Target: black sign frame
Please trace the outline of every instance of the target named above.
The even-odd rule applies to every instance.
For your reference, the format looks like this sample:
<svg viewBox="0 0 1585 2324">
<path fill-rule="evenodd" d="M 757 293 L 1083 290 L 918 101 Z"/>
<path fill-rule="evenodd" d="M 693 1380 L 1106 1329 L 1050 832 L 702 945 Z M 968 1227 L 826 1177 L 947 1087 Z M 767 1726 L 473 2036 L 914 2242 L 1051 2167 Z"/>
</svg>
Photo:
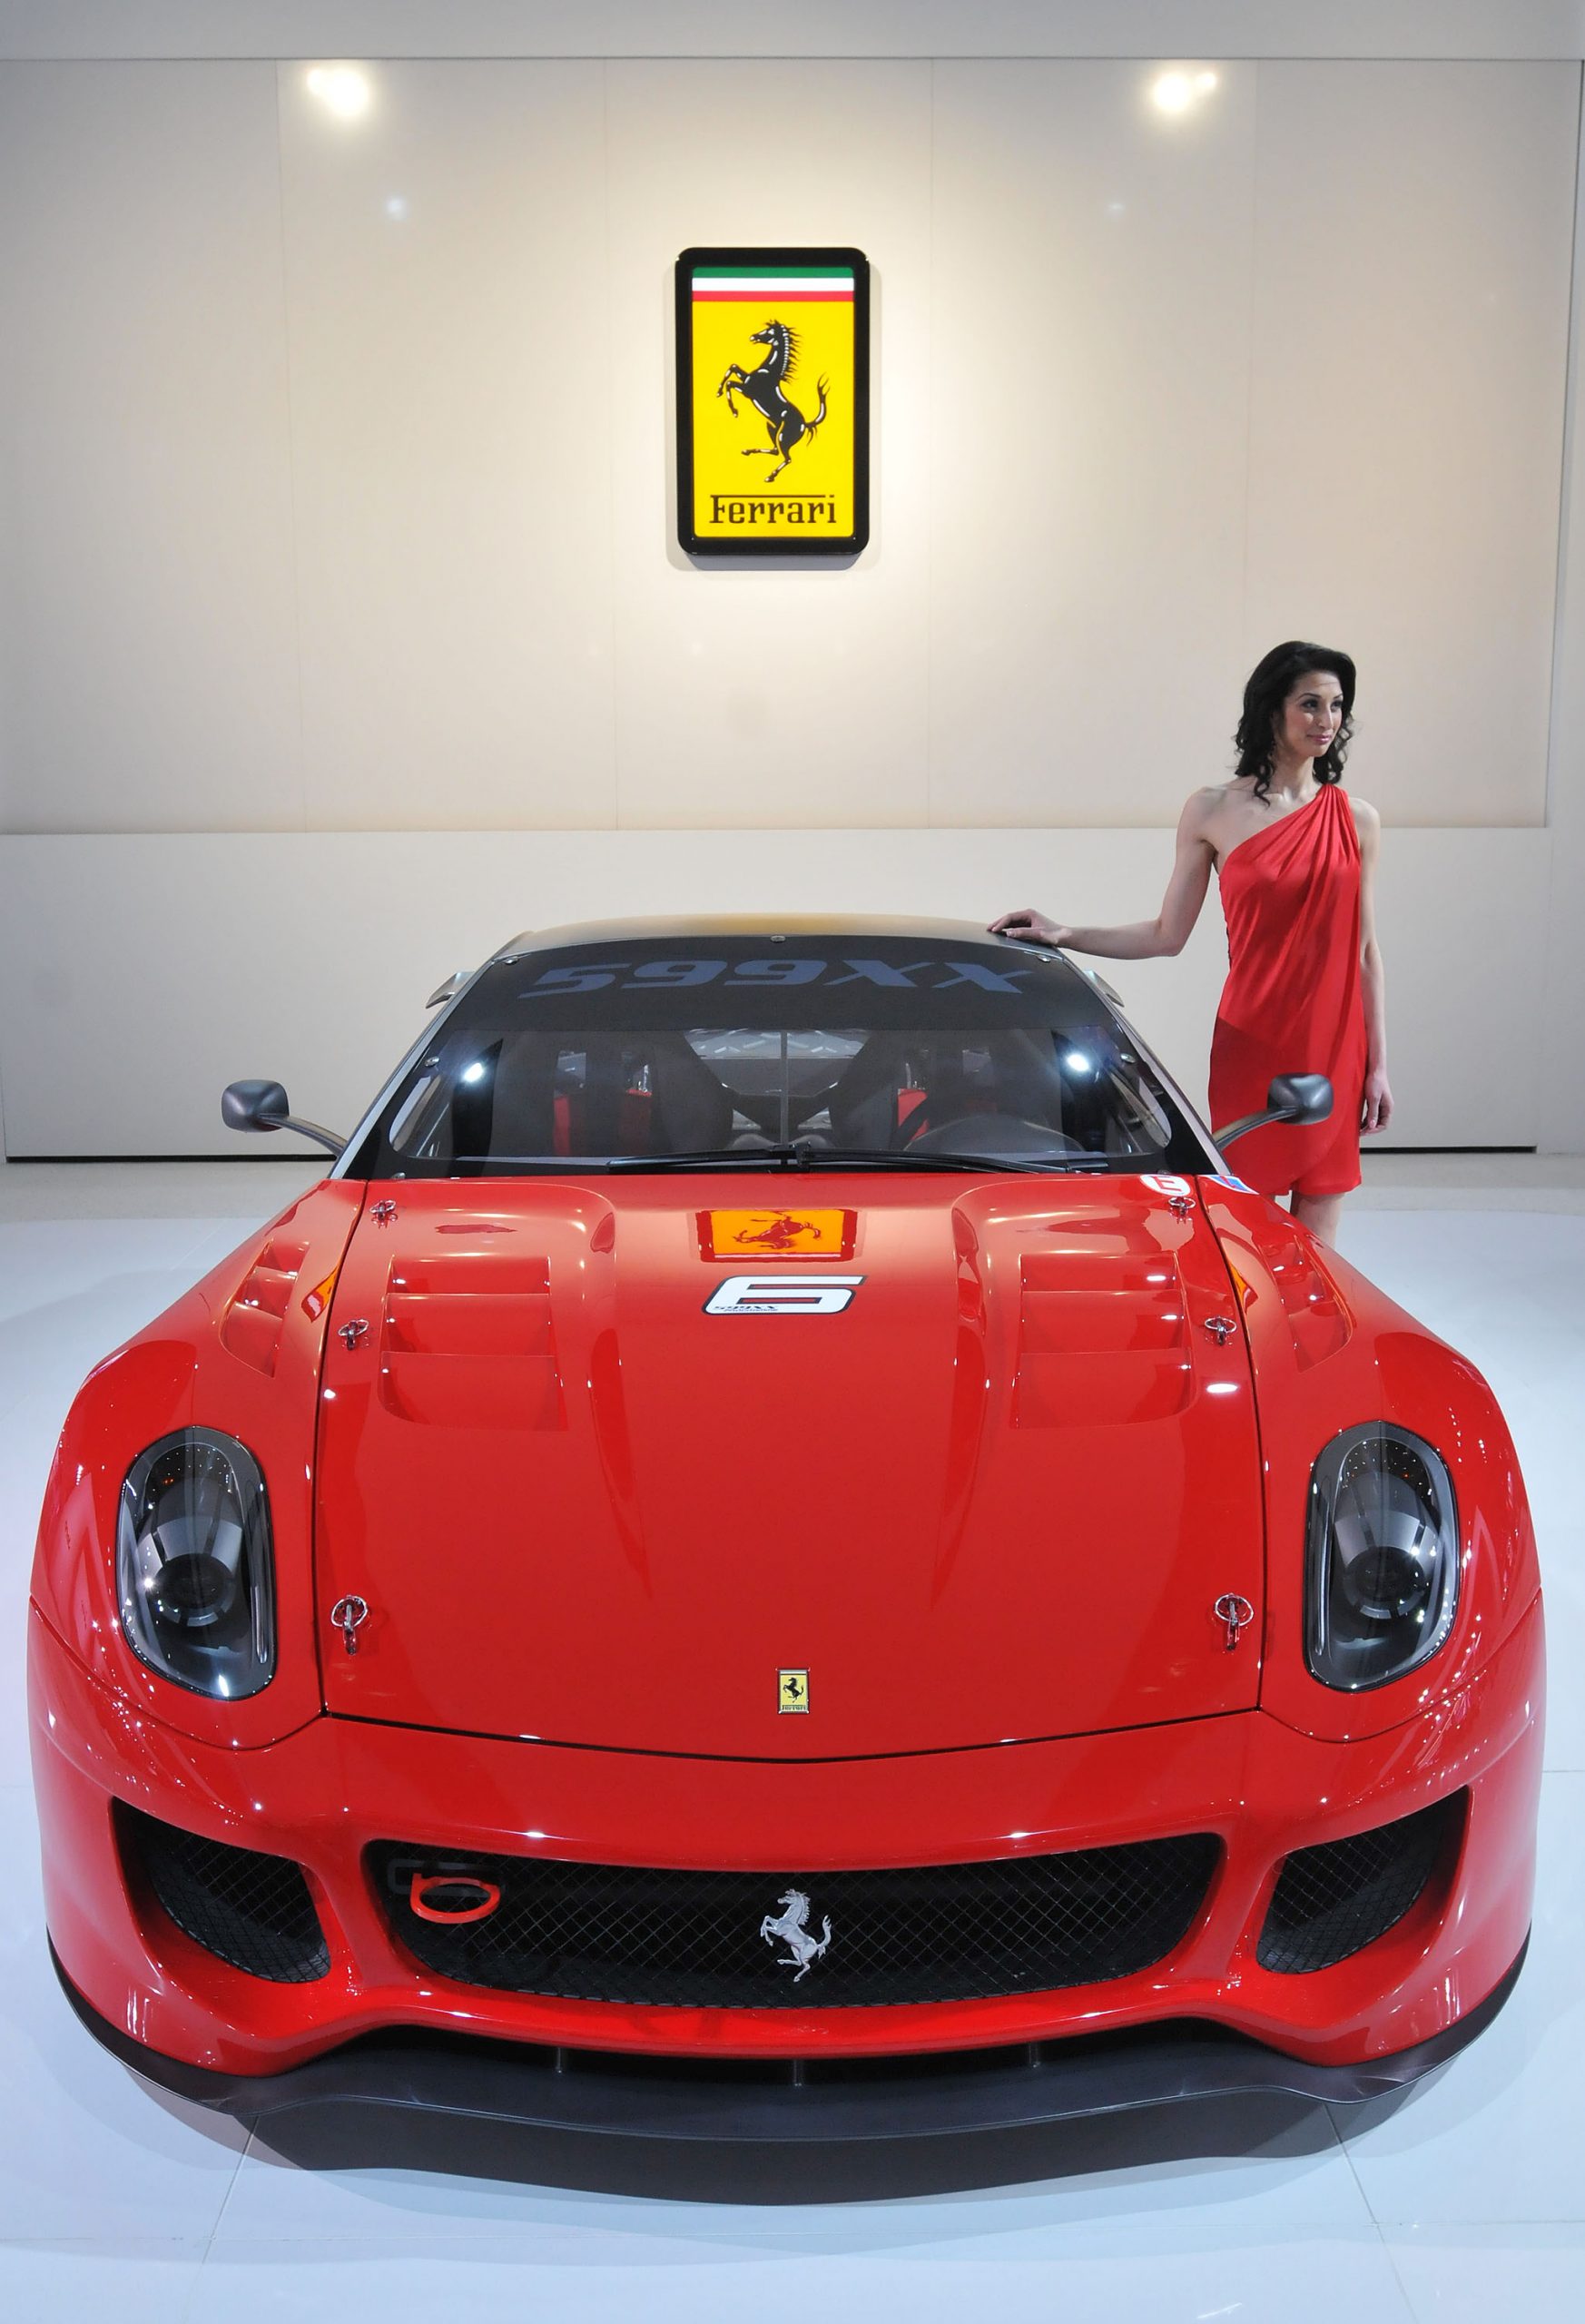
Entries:
<svg viewBox="0 0 1585 2324">
<path fill-rule="evenodd" d="M 680 546 L 691 557 L 852 559 L 866 547 L 870 535 L 870 471 L 871 288 L 869 261 L 863 251 L 849 246 L 692 246 L 678 255 L 674 269 L 677 532 Z M 700 267 L 851 267 L 853 278 L 853 526 L 850 533 L 803 537 L 790 534 L 746 538 L 699 535 L 694 528 L 694 467 L 693 275 Z"/>
</svg>

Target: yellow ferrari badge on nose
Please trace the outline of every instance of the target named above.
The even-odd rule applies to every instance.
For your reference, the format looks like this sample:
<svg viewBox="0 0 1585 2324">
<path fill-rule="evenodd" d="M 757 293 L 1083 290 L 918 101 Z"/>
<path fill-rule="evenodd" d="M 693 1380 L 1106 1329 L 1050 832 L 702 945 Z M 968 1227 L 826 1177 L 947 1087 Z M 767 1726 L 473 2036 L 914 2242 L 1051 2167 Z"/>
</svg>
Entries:
<svg viewBox="0 0 1585 2324">
<path fill-rule="evenodd" d="M 765 1258 L 846 1257 L 852 1255 L 853 1213 L 838 1209 L 813 1208 L 752 1211 L 712 1211 L 700 1218 L 703 1256 L 713 1258 Z"/>
<path fill-rule="evenodd" d="M 809 1709 L 809 1674 L 807 1669 L 783 1669 L 778 1671 L 778 1710 L 782 1713 L 807 1713 Z"/>
</svg>

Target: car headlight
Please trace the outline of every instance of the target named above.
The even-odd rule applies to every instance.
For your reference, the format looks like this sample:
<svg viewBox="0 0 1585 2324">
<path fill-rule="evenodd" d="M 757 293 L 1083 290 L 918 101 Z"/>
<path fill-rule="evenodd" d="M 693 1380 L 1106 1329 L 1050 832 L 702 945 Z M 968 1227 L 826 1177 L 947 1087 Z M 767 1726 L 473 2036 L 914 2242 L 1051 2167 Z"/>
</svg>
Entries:
<svg viewBox="0 0 1585 2324">
<path fill-rule="evenodd" d="M 1326 1686 L 1349 1691 L 1374 1688 L 1403 1676 L 1432 1656 L 1449 1636 L 1456 1609 L 1459 1577 L 1458 1525 L 1452 1486 L 1445 1464 L 1429 1443 L 1393 1424 L 1375 1421 L 1345 1430 L 1323 1449 L 1311 1475 L 1306 1553 L 1306 1658 L 1311 1673 Z"/>
<path fill-rule="evenodd" d="M 211 1430 L 188 1427 L 159 1440 L 135 1460 L 122 1487 L 117 1539 L 117 1593 L 123 1632 L 138 1657 L 162 1675 L 193 1691 L 227 1699 L 255 1695 L 272 1677 L 275 1659 L 272 1556 L 267 1498 L 262 1476 L 251 1454 L 236 1440 Z"/>
</svg>

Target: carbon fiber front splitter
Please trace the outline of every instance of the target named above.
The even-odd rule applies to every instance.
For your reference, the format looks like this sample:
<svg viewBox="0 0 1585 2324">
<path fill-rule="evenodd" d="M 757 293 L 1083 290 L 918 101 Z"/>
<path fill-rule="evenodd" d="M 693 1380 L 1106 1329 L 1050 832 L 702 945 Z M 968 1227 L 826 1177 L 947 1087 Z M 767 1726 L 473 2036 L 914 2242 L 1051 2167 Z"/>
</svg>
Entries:
<svg viewBox="0 0 1585 2324">
<path fill-rule="evenodd" d="M 935 2135 L 1019 2129 L 1190 2099 L 1263 2093 L 1351 2105 L 1395 2093 L 1455 2055 L 1488 2026 L 1508 1999 L 1522 1966 L 1529 1940 L 1492 1994 L 1442 2033 L 1415 2046 L 1359 2064 L 1314 2065 L 1198 2021 L 996 2050 L 837 2063 L 699 2061 L 554 2049 L 425 2033 L 360 2037 L 290 2071 L 258 2077 L 224 2074 L 179 2062 L 140 2044 L 94 2010 L 75 1988 L 51 1948 L 56 1974 L 76 2014 L 96 2040 L 141 2077 L 186 2101 L 251 2123 L 322 2108 L 390 2109 L 441 2114 L 459 2122 L 640 2140 L 782 2146 L 897 2142 Z"/>
</svg>

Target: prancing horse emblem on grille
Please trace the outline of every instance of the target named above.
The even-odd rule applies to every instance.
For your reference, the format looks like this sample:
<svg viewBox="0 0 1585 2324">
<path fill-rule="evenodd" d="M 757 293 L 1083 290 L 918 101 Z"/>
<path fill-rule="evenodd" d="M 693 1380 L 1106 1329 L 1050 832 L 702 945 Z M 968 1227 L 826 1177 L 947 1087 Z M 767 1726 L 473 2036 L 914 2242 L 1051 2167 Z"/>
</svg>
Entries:
<svg viewBox="0 0 1585 2324">
<path fill-rule="evenodd" d="M 818 1941 L 808 1933 L 807 1925 L 811 1912 L 810 1899 L 799 1892 L 789 1890 L 778 1900 L 784 1909 L 779 1917 L 763 1916 L 760 1933 L 762 1939 L 773 1944 L 783 1940 L 790 1946 L 787 1955 L 778 1957 L 778 1965 L 796 1966 L 797 1974 L 792 1982 L 798 1983 L 816 1960 L 825 1952 L 832 1940 L 832 1925 L 828 1915 L 822 1915 L 824 1936 Z"/>
</svg>

